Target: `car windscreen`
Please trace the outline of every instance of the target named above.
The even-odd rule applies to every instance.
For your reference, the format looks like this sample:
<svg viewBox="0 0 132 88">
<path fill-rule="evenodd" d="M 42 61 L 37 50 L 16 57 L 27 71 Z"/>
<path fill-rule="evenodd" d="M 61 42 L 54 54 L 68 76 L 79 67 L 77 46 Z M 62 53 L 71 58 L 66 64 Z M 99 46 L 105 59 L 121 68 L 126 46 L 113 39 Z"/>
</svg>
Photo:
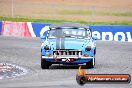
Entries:
<svg viewBox="0 0 132 88">
<path fill-rule="evenodd" d="M 79 29 L 69 28 L 60 28 L 58 29 L 53 29 L 49 31 L 48 38 L 58 38 L 56 37 L 65 38 L 65 37 L 68 38 L 66 37 L 71 38 L 84 38 L 88 36 L 91 36 L 91 31 L 87 29 L 87 30 L 83 28 L 84 29 L 81 29 L 77 28 Z"/>
</svg>

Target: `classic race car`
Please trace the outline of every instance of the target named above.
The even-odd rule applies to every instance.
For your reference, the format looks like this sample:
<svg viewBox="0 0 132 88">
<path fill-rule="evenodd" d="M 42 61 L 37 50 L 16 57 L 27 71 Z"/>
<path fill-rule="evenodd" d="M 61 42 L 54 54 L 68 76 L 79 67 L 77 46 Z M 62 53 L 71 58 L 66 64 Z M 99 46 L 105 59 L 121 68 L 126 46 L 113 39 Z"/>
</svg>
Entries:
<svg viewBox="0 0 132 88">
<path fill-rule="evenodd" d="M 95 65 L 95 61 L 96 47 L 95 40 L 97 39 L 95 35 L 95 37 L 92 37 L 92 33 L 90 27 L 82 24 L 76 23 L 61 23 L 59 24 L 54 24 L 49 27 L 50 30 L 48 31 L 47 36 L 43 36 L 40 38 L 44 41 L 43 42 L 41 46 L 41 68 L 43 69 L 47 69 L 53 64 L 68 64 L 72 65 L 77 64 L 81 64 L 86 63 L 86 67 L 89 68 L 93 68 Z"/>
</svg>

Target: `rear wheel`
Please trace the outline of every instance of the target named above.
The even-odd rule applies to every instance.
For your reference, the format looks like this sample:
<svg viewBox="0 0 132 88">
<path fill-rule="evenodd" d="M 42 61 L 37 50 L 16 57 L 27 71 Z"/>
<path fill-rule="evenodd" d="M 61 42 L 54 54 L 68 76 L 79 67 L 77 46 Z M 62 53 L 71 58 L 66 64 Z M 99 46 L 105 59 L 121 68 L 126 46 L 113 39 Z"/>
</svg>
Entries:
<svg viewBox="0 0 132 88">
<path fill-rule="evenodd" d="M 86 68 L 94 68 L 95 64 L 95 57 L 94 55 L 93 59 L 86 63 Z"/>
<path fill-rule="evenodd" d="M 51 63 L 46 61 L 46 60 L 41 58 L 41 68 L 44 69 L 49 69 L 49 66 L 53 65 Z"/>
</svg>

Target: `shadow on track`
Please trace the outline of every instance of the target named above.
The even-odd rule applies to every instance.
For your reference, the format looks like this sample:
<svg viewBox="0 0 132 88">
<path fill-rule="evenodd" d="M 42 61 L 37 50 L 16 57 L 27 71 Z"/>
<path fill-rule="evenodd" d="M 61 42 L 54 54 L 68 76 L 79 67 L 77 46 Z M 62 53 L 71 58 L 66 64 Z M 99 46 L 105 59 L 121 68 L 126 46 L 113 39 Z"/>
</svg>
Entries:
<svg viewBox="0 0 132 88">
<path fill-rule="evenodd" d="M 79 67 L 80 66 L 84 69 L 88 69 L 85 67 L 85 65 L 52 65 L 52 67 L 51 65 L 49 69 L 78 69 Z M 91 68 L 87 68 L 89 69 Z"/>
</svg>

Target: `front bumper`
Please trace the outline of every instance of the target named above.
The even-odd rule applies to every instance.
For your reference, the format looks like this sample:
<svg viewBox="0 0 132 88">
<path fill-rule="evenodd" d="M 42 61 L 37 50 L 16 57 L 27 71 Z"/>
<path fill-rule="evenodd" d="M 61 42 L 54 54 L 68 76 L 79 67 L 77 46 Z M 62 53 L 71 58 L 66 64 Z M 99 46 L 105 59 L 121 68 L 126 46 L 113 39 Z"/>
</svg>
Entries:
<svg viewBox="0 0 132 88">
<path fill-rule="evenodd" d="M 53 63 L 66 64 L 81 64 L 86 63 L 92 60 L 94 57 L 60 57 L 62 56 L 56 57 L 58 58 L 52 57 L 42 56 L 42 59 L 46 59 L 45 60 Z M 72 61 L 71 62 L 71 60 L 72 60 Z"/>
</svg>

